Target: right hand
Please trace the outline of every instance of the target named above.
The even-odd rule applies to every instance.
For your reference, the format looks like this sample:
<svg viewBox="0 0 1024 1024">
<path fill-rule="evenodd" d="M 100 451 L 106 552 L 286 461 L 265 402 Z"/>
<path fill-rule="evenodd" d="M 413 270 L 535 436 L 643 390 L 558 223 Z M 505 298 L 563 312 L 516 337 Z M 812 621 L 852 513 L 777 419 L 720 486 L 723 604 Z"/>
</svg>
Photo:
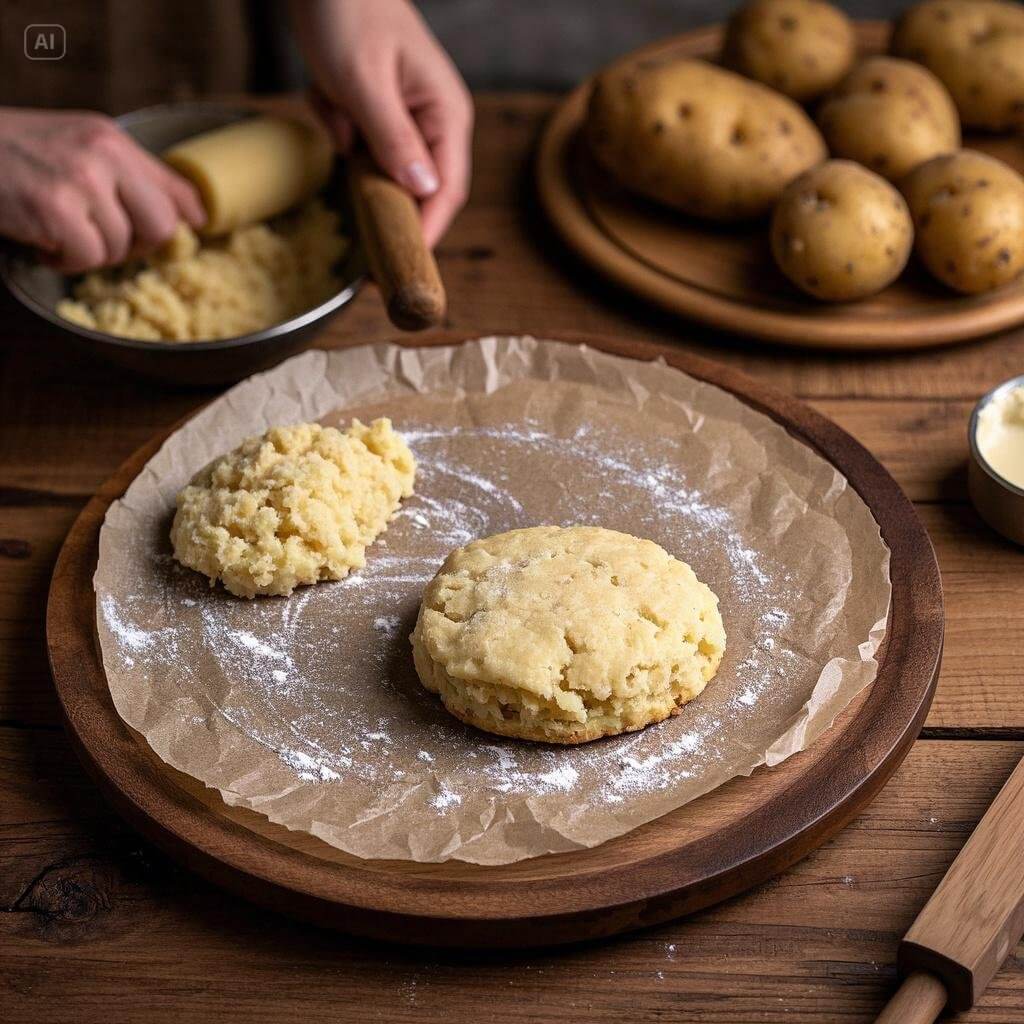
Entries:
<svg viewBox="0 0 1024 1024">
<path fill-rule="evenodd" d="M 92 112 L 53 112 L 0 107 L 0 234 L 41 249 L 46 262 L 69 274 L 118 263 L 157 248 L 172 236 L 182 218 L 197 229 L 207 220 L 199 195 L 191 184 L 131 140 L 110 118 Z"/>
</svg>

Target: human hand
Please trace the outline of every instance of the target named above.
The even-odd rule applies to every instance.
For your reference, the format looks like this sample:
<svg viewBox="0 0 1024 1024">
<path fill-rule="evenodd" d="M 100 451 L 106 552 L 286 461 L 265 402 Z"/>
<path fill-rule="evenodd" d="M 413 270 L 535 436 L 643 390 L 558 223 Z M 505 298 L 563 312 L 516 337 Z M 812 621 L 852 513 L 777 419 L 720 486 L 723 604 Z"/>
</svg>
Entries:
<svg viewBox="0 0 1024 1024">
<path fill-rule="evenodd" d="M 379 166 L 421 201 L 423 230 L 427 245 L 433 248 L 465 201 L 469 189 L 473 111 L 471 98 L 457 70 L 413 6 L 406 0 L 293 0 L 292 9 L 296 30 L 314 79 L 314 102 L 341 152 L 348 152 L 357 134 L 361 135 Z"/>
<path fill-rule="evenodd" d="M 122 262 L 130 256 L 150 251 L 169 239 L 182 217 L 195 228 L 204 224 L 207 215 L 193 186 L 131 140 L 110 118 L 91 112 L 54 112 L 0 107 L 0 234 L 41 249 L 47 261 L 68 274 Z"/>
</svg>

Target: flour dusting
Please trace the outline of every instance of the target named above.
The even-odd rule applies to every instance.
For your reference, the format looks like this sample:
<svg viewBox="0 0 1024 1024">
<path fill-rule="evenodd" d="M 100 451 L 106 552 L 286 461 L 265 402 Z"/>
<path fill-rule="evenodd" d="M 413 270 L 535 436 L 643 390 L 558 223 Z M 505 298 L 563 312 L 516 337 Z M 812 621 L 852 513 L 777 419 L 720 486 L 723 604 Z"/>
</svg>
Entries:
<svg viewBox="0 0 1024 1024">
<path fill-rule="evenodd" d="M 410 659 L 407 637 L 422 590 L 449 551 L 477 537 L 539 521 L 561 524 L 595 523 L 651 537 L 703 573 L 701 552 L 711 546 L 727 555 L 729 577 L 709 582 L 720 596 L 729 639 L 727 661 L 711 686 L 730 689 L 735 714 L 751 713 L 793 656 L 784 639 L 793 593 L 781 568 L 747 544 L 728 510 L 707 497 L 673 458 L 616 445 L 616 438 L 595 426 L 580 426 L 568 437 L 555 436 L 528 422 L 453 431 L 398 423 L 418 462 L 416 493 L 397 512 L 386 534 L 387 545 L 370 549 L 365 567 L 341 581 L 303 589 L 287 600 L 237 601 L 216 590 L 197 596 L 206 583 L 180 568 L 171 568 L 177 584 L 168 594 L 178 602 L 186 626 L 153 629 L 131 618 L 131 599 L 105 598 L 101 610 L 126 659 L 144 652 L 150 660 L 174 659 L 185 674 L 195 659 L 179 657 L 191 645 L 215 656 L 225 685 L 210 687 L 211 708 L 276 755 L 301 781 L 323 783 L 359 780 L 383 790 L 409 773 L 408 751 L 392 744 L 393 722 L 364 721 L 357 693 L 339 715 L 334 692 L 346 688 L 344 665 L 369 664 L 383 666 L 372 685 L 390 687 L 389 664 Z M 470 731 L 473 768 L 446 779 L 428 803 L 440 815 L 462 804 L 457 785 L 481 786 L 502 795 L 570 794 L 581 784 L 581 759 L 602 780 L 595 797 L 610 806 L 688 780 L 716 755 L 722 719 L 704 714 L 699 701 L 686 710 L 688 731 L 673 739 L 647 731 L 587 745 L 585 750 L 500 744 Z M 540 457 L 543 465 L 566 465 L 556 476 L 585 478 L 589 485 L 581 496 L 566 487 L 554 488 L 541 520 L 512 493 L 507 470 L 518 462 Z M 414 760 L 428 768 L 449 757 L 450 731 L 443 720 L 424 729 Z M 328 651 L 302 628 L 310 601 L 335 621 L 336 648 Z M 734 631 L 737 602 L 762 606 L 756 635 L 744 638 Z M 436 700 L 417 687 L 407 688 L 391 702 L 391 714 L 407 719 L 410 700 L 423 706 Z M 503 567 L 497 566 L 493 583 L 500 587 Z"/>
</svg>

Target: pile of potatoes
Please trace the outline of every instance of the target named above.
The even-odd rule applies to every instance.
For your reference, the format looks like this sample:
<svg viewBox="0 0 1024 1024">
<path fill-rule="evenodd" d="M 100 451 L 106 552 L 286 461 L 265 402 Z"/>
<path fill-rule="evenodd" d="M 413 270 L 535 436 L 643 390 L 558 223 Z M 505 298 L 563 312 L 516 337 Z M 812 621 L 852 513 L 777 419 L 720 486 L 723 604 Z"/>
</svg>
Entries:
<svg viewBox="0 0 1024 1024">
<path fill-rule="evenodd" d="M 771 215 L 771 247 L 776 264 L 797 287 L 823 301 L 852 301 L 879 292 L 901 274 L 913 250 L 932 275 L 955 291 L 976 295 L 1013 281 L 1024 269 L 1024 178 L 996 158 L 961 147 L 961 125 L 993 132 L 1024 128 L 1024 7 L 1001 0 L 924 0 L 907 10 L 894 25 L 890 55 L 857 60 L 854 26 L 842 12 L 822 0 L 750 0 L 728 22 L 719 65 L 695 59 L 669 58 L 622 62 L 598 76 L 590 100 L 585 134 L 595 159 L 626 188 L 697 217 L 726 223 Z"/>
</svg>

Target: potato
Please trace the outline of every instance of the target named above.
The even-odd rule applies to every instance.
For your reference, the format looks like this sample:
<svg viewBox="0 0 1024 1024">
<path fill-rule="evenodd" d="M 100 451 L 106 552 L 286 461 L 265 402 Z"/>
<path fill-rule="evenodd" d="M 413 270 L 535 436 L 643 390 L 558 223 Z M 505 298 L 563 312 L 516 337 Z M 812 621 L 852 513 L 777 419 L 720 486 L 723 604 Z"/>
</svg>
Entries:
<svg viewBox="0 0 1024 1024">
<path fill-rule="evenodd" d="M 831 301 L 846 301 L 862 298 L 881 290 L 895 279 L 906 265 L 913 242 L 911 216 L 901 195 L 889 182 L 862 166 L 847 160 L 831 160 L 798 177 L 786 188 L 774 211 L 771 227 L 771 245 L 775 261 L 784 274 L 802 290 L 818 298 Z"/>
<path fill-rule="evenodd" d="M 938 79 L 922 66 L 902 59 L 881 56 L 866 59 L 850 73 L 820 107 L 817 120 L 832 155 L 861 163 L 892 181 L 897 181 L 919 164 L 935 156 L 957 150 L 960 145 L 960 126 L 956 108 L 948 92 Z"/>
<path fill-rule="evenodd" d="M 915 223 L 917 255 L 934 276 L 957 291 L 970 294 L 988 291 L 1014 280 L 1024 268 L 1024 180 L 1015 170 L 993 157 L 968 149 L 936 158 L 919 166 L 900 184 Z"/>
<path fill-rule="evenodd" d="M 892 39 L 891 53 L 922 63 L 943 82 L 953 97 L 964 125 L 995 131 L 1024 127 L 1024 8 L 1017 4 L 988 0 L 926 0 L 905 12 L 897 22 Z"/>
<path fill-rule="evenodd" d="M 855 58 L 856 40 L 853 25 L 842 11 L 821 0 L 752 0 L 735 12 L 728 22 L 722 53 L 723 64 L 747 76 L 770 86 L 800 102 L 812 100 L 831 89 L 849 70 Z"/>
<path fill-rule="evenodd" d="M 691 214 L 719 221 L 739 220 L 766 214 L 789 181 L 827 156 L 823 139 L 812 121 L 799 106 L 774 91 L 700 60 L 674 58 L 617 64 L 598 77 L 591 95 L 586 128 L 590 149 L 599 163 L 626 188 Z"/>
</svg>

